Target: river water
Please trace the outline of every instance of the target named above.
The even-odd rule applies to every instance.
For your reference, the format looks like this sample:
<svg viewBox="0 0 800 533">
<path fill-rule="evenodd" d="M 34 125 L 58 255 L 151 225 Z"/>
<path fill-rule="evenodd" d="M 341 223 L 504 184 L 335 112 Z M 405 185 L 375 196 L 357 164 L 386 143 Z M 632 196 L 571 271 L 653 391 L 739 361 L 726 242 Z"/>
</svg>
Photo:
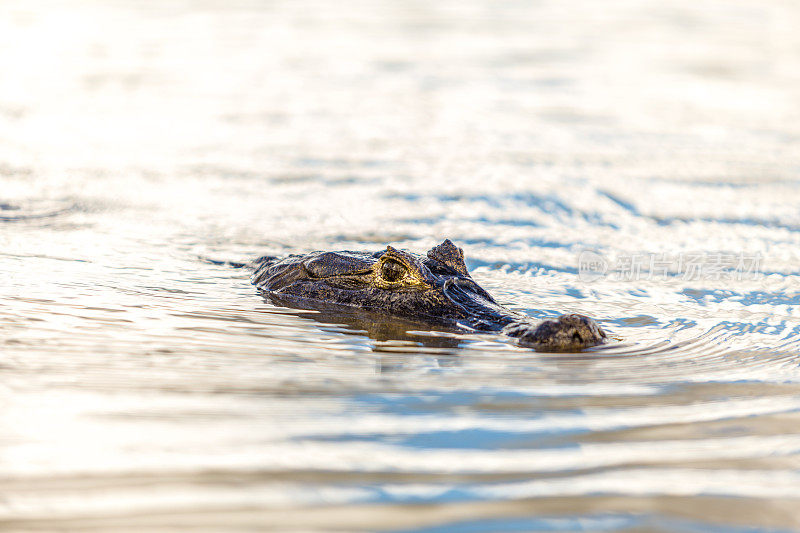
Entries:
<svg viewBox="0 0 800 533">
<path fill-rule="evenodd" d="M 744 0 L 486 2 L 50 1 L 3 0 L 0 7 L 0 525 L 2 531 L 368 531 L 405 532 L 632 531 L 800 531 L 800 85 L 800 10 L 795 2 Z M 497 335 L 455 334 L 356 312 L 318 313 L 281 307 L 257 296 L 246 271 L 206 260 L 246 261 L 261 255 L 394 246 L 422 253 L 447 237 L 463 247 L 474 278 L 505 305 L 538 318 L 577 311 L 597 318 L 614 339 L 606 347 L 579 354 L 538 354 Z"/>
</svg>

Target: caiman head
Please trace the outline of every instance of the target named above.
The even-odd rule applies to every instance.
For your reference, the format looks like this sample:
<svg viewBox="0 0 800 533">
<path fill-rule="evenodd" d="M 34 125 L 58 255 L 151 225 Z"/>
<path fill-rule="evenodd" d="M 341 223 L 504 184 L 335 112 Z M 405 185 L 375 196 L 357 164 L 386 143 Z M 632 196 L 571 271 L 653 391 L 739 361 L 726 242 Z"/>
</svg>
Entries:
<svg viewBox="0 0 800 533">
<path fill-rule="evenodd" d="M 390 247 L 377 253 L 355 252 L 316 252 L 304 255 L 292 255 L 279 259 L 265 258 L 256 262 L 251 280 L 260 290 L 283 299 L 313 301 L 370 309 L 393 315 L 480 331 L 499 331 L 520 339 L 521 344 L 544 350 L 576 350 L 602 342 L 606 334 L 590 319 L 577 315 L 565 315 L 555 320 L 533 323 L 525 316 L 504 308 L 472 279 L 465 265 L 463 251 L 448 240 L 431 249 L 424 257 Z"/>
</svg>

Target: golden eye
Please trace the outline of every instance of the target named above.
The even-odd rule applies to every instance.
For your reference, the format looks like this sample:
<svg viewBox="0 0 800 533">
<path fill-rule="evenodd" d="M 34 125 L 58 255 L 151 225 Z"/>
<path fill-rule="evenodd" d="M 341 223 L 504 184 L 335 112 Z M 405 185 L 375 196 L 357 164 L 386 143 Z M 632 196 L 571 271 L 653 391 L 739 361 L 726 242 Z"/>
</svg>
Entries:
<svg viewBox="0 0 800 533">
<path fill-rule="evenodd" d="M 396 282 L 403 278 L 406 272 L 406 267 L 397 261 L 391 260 L 386 260 L 381 267 L 381 275 L 384 280 L 390 282 Z"/>
</svg>

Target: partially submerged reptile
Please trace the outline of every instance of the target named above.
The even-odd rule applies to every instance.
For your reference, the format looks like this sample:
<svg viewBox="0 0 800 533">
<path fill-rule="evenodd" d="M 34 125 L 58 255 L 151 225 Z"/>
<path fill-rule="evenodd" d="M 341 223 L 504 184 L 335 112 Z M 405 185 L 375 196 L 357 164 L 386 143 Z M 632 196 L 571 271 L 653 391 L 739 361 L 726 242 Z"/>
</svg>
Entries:
<svg viewBox="0 0 800 533">
<path fill-rule="evenodd" d="M 593 319 L 577 314 L 566 314 L 554 319 L 535 322 L 528 316 L 507 309 L 499 304 L 471 278 L 464 261 L 463 251 L 448 239 L 422 256 L 390 247 L 376 253 L 347 251 L 335 252 L 315 252 L 303 255 L 291 255 L 280 258 L 264 257 L 254 261 L 251 281 L 261 292 L 306 305 L 321 302 L 374 310 L 397 316 L 410 318 L 470 331 L 499 332 L 518 339 L 519 344 L 541 351 L 576 351 L 605 342 L 606 334 Z"/>
</svg>

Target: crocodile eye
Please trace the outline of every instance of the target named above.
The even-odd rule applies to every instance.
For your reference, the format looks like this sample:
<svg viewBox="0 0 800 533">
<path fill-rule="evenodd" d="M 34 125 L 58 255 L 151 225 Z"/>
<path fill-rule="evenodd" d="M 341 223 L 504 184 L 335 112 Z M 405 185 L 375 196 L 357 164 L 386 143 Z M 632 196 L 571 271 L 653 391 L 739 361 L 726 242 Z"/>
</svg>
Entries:
<svg viewBox="0 0 800 533">
<path fill-rule="evenodd" d="M 381 275 L 383 279 L 389 282 L 395 282 L 400 280 L 406 273 L 406 267 L 397 261 L 391 260 L 386 260 L 381 267 Z"/>
</svg>

